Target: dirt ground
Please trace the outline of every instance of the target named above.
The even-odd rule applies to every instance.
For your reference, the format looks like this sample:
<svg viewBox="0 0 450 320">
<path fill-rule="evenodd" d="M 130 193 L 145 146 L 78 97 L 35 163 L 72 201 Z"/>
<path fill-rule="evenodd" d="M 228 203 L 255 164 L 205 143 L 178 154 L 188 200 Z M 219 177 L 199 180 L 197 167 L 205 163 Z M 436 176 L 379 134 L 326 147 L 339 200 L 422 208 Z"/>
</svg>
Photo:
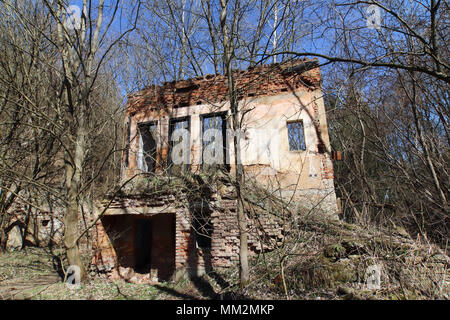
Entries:
<svg viewBox="0 0 450 320">
<path fill-rule="evenodd" d="M 0 300 L 17 299 L 56 300 L 147 300 L 162 299 L 166 300 L 179 299 L 201 299 L 205 298 L 190 281 L 181 281 L 177 283 L 139 284 L 128 283 L 122 280 L 109 280 L 93 274 L 77 289 L 71 289 L 63 283 L 64 276 L 57 273 L 57 258 L 47 248 L 26 248 L 20 251 L 0 253 Z"/>
<path fill-rule="evenodd" d="M 323 299 L 342 300 L 353 299 L 409 300 L 450 299 L 448 269 L 450 265 L 447 246 L 443 249 L 422 239 L 413 239 L 401 230 L 385 230 L 374 228 L 368 228 L 341 222 L 325 222 L 318 219 L 302 219 L 296 227 L 297 231 L 287 236 L 280 249 L 251 258 L 250 271 L 252 280 L 243 290 L 239 290 L 239 273 L 237 268 L 232 268 L 219 274 L 213 273 L 207 276 L 190 280 L 185 277 L 176 282 L 164 282 L 149 284 L 130 283 L 125 280 L 112 280 L 103 275 L 91 272 L 79 289 L 69 288 L 64 282 L 63 262 L 64 250 L 58 249 L 27 247 L 20 251 L 0 253 L 0 299 L 75 300 L 129 300 L 252 299 L 305 299 L 312 300 Z M 376 290 L 369 289 L 366 282 L 367 270 L 374 265 L 380 267 L 380 288 Z"/>
</svg>

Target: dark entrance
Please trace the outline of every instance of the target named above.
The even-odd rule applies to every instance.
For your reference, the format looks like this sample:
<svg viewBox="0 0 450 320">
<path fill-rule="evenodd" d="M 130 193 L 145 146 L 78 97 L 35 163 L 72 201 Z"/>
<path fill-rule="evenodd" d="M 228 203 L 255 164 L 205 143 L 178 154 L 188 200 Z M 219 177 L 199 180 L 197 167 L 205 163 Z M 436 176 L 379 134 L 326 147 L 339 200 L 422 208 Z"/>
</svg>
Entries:
<svg viewBox="0 0 450 320">
<path fill-rule="evenodd" d="M 152 221 L 149 219 L 142 219 L 136 220 L 135 247 L 135 259 L 136 257 L 135 266 L 135 271 L 139 273 L 146 273 L 150 272 L 152 251 Z"/>
<path fill-rule="evenodd" d="M 161 280 L 168 280 L 173 274 L 175 270 L 175 213 L 161 213 L 152 216 L 148 216 L 132 214 L 118 215 L 110 215 L 102 217 L 102 223 L 117 256 L 118 266 L 129 268 L 133 268 L 135 272 L 143 274 L 151 273 L 156 275 Z"/>
<path fill-rule="evenodd" d="M 170 278 L 175 270 L 175 215 L 171 213 L 163 213 L 148 217 L 140 217 L 135 219 L 134 250 L 135 263 L 134 268 L 137 273 L 157 273 L 157 277 L 162 280 L 166 280 Z"/>
</svg>

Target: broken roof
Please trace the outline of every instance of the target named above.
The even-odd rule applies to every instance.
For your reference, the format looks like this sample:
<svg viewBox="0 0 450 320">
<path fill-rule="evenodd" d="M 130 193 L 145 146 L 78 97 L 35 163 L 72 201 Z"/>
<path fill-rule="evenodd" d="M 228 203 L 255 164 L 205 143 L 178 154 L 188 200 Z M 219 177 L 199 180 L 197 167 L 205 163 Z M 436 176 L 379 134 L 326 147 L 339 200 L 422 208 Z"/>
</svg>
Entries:
<svg viewBox="0 0 450 320">
<path fill-rule="evenodd" d="M 320 87 L 321 77 L 317 59 L 308 59 L 304 58 L 281 63 L 251 67 L 244 71 L 238 70 L 233 72 L 236 83 L 236 88 L 239 99 L 250 97 L 280 94 L 286 92 L 294 92 L 301 88 L 314 89 Z M 228 91 L 227 78 L 223 75 L 210 75 L 179 81 L 167 82 L 159 86 L 153 85 L 128 96 L 127 107 L 127 113 L 133 114 L 142 109 L 151 109 L 156 110 L 164 108 L 173 108 L 204 104 L 210 104 L 228 100 Z"/>
</svg>

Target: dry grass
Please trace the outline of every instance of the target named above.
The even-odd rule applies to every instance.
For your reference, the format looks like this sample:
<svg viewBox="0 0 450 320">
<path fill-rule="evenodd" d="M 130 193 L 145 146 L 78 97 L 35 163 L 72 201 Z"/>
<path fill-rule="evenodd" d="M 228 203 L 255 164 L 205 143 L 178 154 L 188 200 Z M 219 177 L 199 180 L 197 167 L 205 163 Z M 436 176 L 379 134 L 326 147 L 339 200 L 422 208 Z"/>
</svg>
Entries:
<svg viewBox="0 0 450 320">
<path fill-rule="evenodd" d="M 63 282 L 63 278 L 56 272 L 55 261 L 60 260 L 44 248 L 27 248 L 17 252 L 8 252 L 0 254 L 0 295 L 0 300 L 13 299 L 72 300 L 144 300 L 167 299 L 200 299 L 204 298 L 190 282 L 162 283 L 157 285 L 139 284 L 130 283 L 122 280 L 113 281 L 92 273 L 87 280 L 81 284 L 80 289 L 70 289 Z"/>
<path fill-rule="evenodd" d="M 444 251 L 423 239 L 412 240 L 402 229 L 387 230 L 378 228 L 367 228 L 338 221 L 331 221 L 309 215 L 308 217 L 299 217 L 297 225 L 290 225 L 289 232 L 282 245 L 272 252 L 260 255 L 253 261 L 252 274 L 253 281 L 244 293 L 253 298 L 292 299 L 449 299 L 449 287 L 444 278 L 450 259 Z M 367 275 L 367 268 L 374 265 L 381 267 L 381 287 L 377 290 L 369 290 L 366 285 Z"/>
</svg>

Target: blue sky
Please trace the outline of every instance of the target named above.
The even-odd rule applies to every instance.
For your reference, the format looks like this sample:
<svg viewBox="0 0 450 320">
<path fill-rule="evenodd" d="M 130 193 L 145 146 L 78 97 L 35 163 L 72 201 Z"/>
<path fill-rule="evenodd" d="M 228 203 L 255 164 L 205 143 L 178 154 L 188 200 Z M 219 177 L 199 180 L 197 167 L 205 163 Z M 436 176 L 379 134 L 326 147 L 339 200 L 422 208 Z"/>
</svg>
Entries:
<svg viewBox="0 0 450 320">
<path fill-rule="evenodd" d="M 296 26 L 304 36 L 297 40 L 292 49 L 297 52 L 315 52 L 321 54 L 336 54 L 336 48 L 332 45 L 338 40 L 342 40 L 350 35 L 345 32 L 344 28 L 351 28 L 353 37 L 357 37 L 370 42 L 373 34 L 373 42 L 379 37 L 379 30 L 367 28 L 367 15 L 375 14 L 367 11 L 369 5 L 361 4 L 351 8 L 344 6 L 340 6 L 337 11 L 330 7 L 319 7 L 313 6 L 305 8 L 304 15 L 298 19 Z M 130 27 L 132 21 L 129 20 L 131 4 L 136 5 L 133 1 L 128 2 L 122 1 L 114 21 L 111 26 L 112 38 Z M 406 17 L 414 10 L 419 10 L 419 6 L 411 0 L 398 1 L 397 11 Z M 209 35 L 205 29 L 203 33 L 196 33 L 190 36 L 190 41 L 202 44 L 204 50 L 212 50 L 208 45 Z M 245 20 L 249 27 L 242 29 L 251 33 L 251 25 L 256 25 L 258 9 L 252 6 L 248 11 Z M 111 18 L 115 1 L 105 1 L 104 20 L 103 29 L 108 24 Z M 203 74 L 214 73 L 213 65 L 206 59 L 202 59 Z M 332 21 L 345 21 L 341 26 L 329 25 L 320 21 L 328 18 Z M 380 21 L 382 25 L 389 21 L 389 16 L 380 9 Z M 218 1 L 215 1 L 215 7 L 213 7 L 213 16 L 217 23 L 219 11 Z M 92 15 L 95 20 L 98 1 L 92 1 Z M 164 80 L 157 75 L 148 81 L 159 84 Z M 82 6 L 82 0 L 67 1 L 67 5 L 75 5 Z M 162 41 L 166 41 L 167 35 L 164 29 L 158 36 Z M 157 16 L 150 17 L 147 12 L 145 18 L 155 21 L 162 18 Z M 247 67 L 246 63 L 242 62 L 237 67 L 242 70 Z M 198 0 L 187 1 L 187 10 L 193 2 L 198 4 Z M 322 71 L 329 72 L 333 69 L 329 66 L 325 66 Z M 170 80 L 171 75 L 164 72 L 165 80 Z M 358 50 L 358 44 L 362 47 L 364 43 L 357 43 L 353 50 Z M 147 27 L 141 23 L 139 27 L 143 30 Z M 284 7 L 279 7 L 279 13 L 283 11 Z M 283 29 L 279 28 L 278 34 L 282 33 Z M 373 56 L 381 52 L 373 51 Z M 119 82 L 124 81 L 119 75 Z M 270 30 L 271 24 L 265 27 Z M 273 62 L 270 58 L 266 63 Z M 185 15 L 187 22 L 189 14 Z M 124 85 L 121 91 L 124 95 Z M 187 74 L 186 78 L 194 75 Z M 320 59 L 321 63 L 326 60 Z M 351 43 L 352 38 L 347 42 Z M 269 23 L 273 23 L 273 18 Z M 172 58 L 177 59 L 177 55 Z M 131 72 L 136 71 L 131 68 Z M 367 55 L 368 51 L 363 53 Z"/>
</svg>

